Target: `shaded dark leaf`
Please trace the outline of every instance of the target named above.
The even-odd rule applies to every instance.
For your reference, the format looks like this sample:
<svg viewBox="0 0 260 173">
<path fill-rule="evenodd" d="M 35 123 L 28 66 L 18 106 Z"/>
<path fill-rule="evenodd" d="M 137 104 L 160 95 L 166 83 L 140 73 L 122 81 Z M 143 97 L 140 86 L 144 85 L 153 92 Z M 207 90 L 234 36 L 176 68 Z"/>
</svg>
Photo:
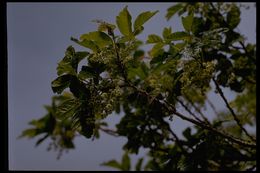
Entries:
<svg viewBox="0 0 260 173">
<path fill-rule="evenodd" d="M 52 80 L 51 86 L 54 93 L 56 93 L 61 94 L 63 90 L 67 88 L 68 87 L 69 87 L 71 80 L 72 76 L 70 75 L 65 75 L 61 76 L 57 78 L 53 81 Z"/>
</svg>

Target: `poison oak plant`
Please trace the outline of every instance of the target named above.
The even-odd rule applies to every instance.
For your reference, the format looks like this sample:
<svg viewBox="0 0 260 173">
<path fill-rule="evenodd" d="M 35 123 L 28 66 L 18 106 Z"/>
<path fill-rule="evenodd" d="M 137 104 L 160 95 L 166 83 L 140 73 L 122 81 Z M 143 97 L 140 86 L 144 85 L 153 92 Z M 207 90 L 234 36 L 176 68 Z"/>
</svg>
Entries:
<svg viewBox="0 0 260 173">
<path fill-rule="evenodd" d="M 149 149 L 147 157 L 148 161 L 144 164 L 141 157 L 134 168 L 138 170 L 252 170 L 256 168 L 256 143 L 255 134 L 248 132 L 246 126 L 256 126 L 256 48 L 254 44 L 246 43 L 245 37 L 235 29 L 240 22 L 240 8 L 244 8 L 232 3 L 179 3 L 168 8 L 165 19 L 170 20 L 173 16 L 179 14 L 185 31 L 173 31 L 170 26 L 163 28 L 161 35 L 151 34 L 144 43 L 136 37 L 144 31 L 145 23 L 153 17 L 158 11 L 151 12 L 147 11 L 138 15 L 136 19 L 132 19 L 131 15 L 126 6 L 116 17 L 116 23 L 112 24 L 101 20 L 94 20 L 98 25 L 97 31 L 88 32 L 79 38 L 71 38 L 72 41 L 86 48 L 86 51 L 76 51 L 71 45 L 67 49 L 64 57 L 57 65 L 57 77 L 51 84 L 53 92 L 58 94 L 53 97 L 51 105 L 45 107 L 48 113 L 43 118 L 29 122 L 34 127 L 24 131 L 21 136 L 30 138 L 42 136 L 37 142 L 37 146 L 47 138 L 51 139 L 50 149 L 58 149 L 60 152 L 74 148 L 73 140 L 76 135 L 82 135 L 91 139 L 99 138 L 100 130 L 115 137 L 122 136 L 126 137 L 127 141 L 123 148 L 126 152 L 122 158 L 122 163 L 112 159 L 102 165 L 114 167 L 120 170 L 132 170 L 130 161 L 129 154 L 138 154 L 140 147 Z M 180 138 L 170 127 L 174 115 L 194 125 L 183 130 L 184 138 Z M 218 96 L 226 107 L 226 111 L 222 112 L 215 109 L 214 104 L 210 102 L 207 96 L 208 92 L 216 92 Z M 114 116 L 115 113 L 124 113 L 121 121 L 116 125 L 116 129 L 108 129 L 106 121 L 106 116 Z M 222 88 L 228 88 L 237 93 L 237 97 L 229 103 Z M 209 115 L 202 110 L 209 101 L 214 113 L 214 120 L 208 120 Z M 153 44 L 152 48 L 147 53 L 139 47 L 144 44 Z M 88 60 L 86 64 L 78 67 L 79 62 L 84 59 Z M 120 35 L 115 35 L 115 30 L 120 30 Z M 187 111 L 179 111 L 182 107 Z"/>
</svg>

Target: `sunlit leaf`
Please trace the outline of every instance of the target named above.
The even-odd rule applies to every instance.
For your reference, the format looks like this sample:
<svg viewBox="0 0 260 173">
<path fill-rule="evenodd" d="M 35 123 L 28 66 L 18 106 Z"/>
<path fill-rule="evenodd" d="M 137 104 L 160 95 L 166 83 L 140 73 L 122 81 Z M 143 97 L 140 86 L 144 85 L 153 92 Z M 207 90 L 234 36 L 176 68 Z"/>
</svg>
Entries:
<svg viewBox="0 0 260 173">
<path fill-rule="evenodd" d="M 168 36 L 168 40 L 169 39 L 173 41 L 178 40 L 185 40 L 190 38 L 190 35 L 186 32 L 181 31 L 179 32 L 175 32 Z"/>
<path fill-rule="evenodd" d="M 76 73 L 75 69 L 71 66 L 71 62 L 69 61 L 62 61 L 58 63 L 57 69 L 57 73 L 59 76 L 65 74 L 77 75 L 76 74 Z"/>
<path fill-rule="evenodd" d="M 138 28 L 142 26 L 143 26 L 144 22 L 145 23 L 158 12 L 158 10 L 154 12 L 147 11 L 142 13 L 138 15 L 134 23 L 134 30 L 140 29 Z"/>
<path fill-rule="evenodd" d="M 98 45 L 93 42 L 94 41 L 88 40 L 84 40 L 80 41 L 72 37 L 71 36 L 71 40 L 78 44 L 82 46 L 90 49 L 95 52 L 97 52 L 99 50 Z"/>
<path fill-rule="evenodd" d="M 171 27 L 167 27 L 169 28 L 165 27 L 163 31 L 163 38 L 166 39 L 171 35 L 172 31 Z"/>
<path fill-rule="evenodd" d="M 183 8 L 183 5 L 180 3 L 179 3 L 175 5 L 170 7 L 170 8 L 167 9 L 167 13 L 165 17 L 166 17 L 167 20 L 171 20 L 169 19 L 176 14 L 179 10 Z"/>
<path fill-rule="evenodd" d="M 150 51 L 149 54 L 153 57 L 155 57 L 163 53 L 163 49 L 164 45 L 163 43 L 156 43 Z"/>
<path fill-rule="evenodd" d="M 131 37 L 133 35 L 132 30 L 132 21 L 131 23 L 132 18 L 130 14 L 127 9 L 127 5 L 119 14 L 116 18 L 116 22 L 118 27 L 120 31 L 124 36 Z"/>
<path fill-rule="evenodd" d="M 36 129 L 29 129 L 25 130 L 21 133 L 23 134 L 19 136 L 19 138 L 23 137 L 27 137 L 32 138 L 38 135 L 40 133 L 36 131 L 38 130 Z"/>
<path fill-rule="evenodd" d="M 110 44 L 112 44 L 112 40 L 106 33 L 99 31 L 93 31 L 95 32 L 90 32 L 86 34 L 81 35 L 80 39 L 84 41 L 85 40 L 94 42 L 97 46 L 101 48 L 106 46 Z"/>
<path fill-rule="evenodd" d="M 160 36 L 153 34 L 149 35 L 148 38 L 147 43 L 154 43 L 163 42 L 162 38 Z"/>
<path fill-rule="evenodd" d="M 190 32 L 192 28 L 193 20 L 193 13 L 191 13 L 191 14 L 185 17 L 182 17 L 182 22 L 184 29 L 188 32 Z"/>
</svg>

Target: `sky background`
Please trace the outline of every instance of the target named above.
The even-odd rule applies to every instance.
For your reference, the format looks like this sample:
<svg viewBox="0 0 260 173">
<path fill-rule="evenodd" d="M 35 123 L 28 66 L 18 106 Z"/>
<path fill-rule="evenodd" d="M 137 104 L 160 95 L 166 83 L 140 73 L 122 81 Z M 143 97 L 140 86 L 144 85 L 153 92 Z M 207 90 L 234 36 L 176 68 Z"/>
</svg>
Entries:
<svg viewBox="0 0 260 173">
<path fill-rule="evenodd" d="M 46 141 L 36 148 L 35 147 L 36 139 L 17 139 L 23 130 L 29 127 L 28 122 L 34 119 L 38 119 L 47 113 L 43 106 L 51 103 L 51 97 L 53 93 L 51 89 L 51 81 L 56 78 L 56 70 L 57 64 L 64 56 L 64 52 L 69 45 L 73 45 L 78 50 L 83 50 L 83 48 L 76 45 L 70 40 L 70 37 L 78 38 L 83 34 L 97 29 L 97 25 L 90 21 L 94 19 L 101 19 L 110 23 L 115 23 L 115 19 L 119 12 L 127 5 L 133 21 L 140 12 L 160 10 L 155 16 L 144 25 L 145 30 L 138 38 L 145 41 L 149 34 L 156 34 L 161 35 L 163 28 L 167 26 L 171 26 L 173 31 L 179 31 L 183 30 L 180 20 L 177 16 L 167 22 L 165 18 L 166 11 L 172 3 L 7 3 L 8 65 L 8 102 L 9 124 L 9 170 L 115 170 L 108 167 L 100 166 L 101 163 L 112 159 L 120 160 L 123 153 L 122 146 L 126 142 L 126 138 L 121 137 L 117 138 L 101 133 L 101 138 L 97 140 L 92 141 L 83 137 L 75 137 L 75 143 L 76 149 L 64 154 L 59 161 L 56 160 L 57 152 L 45 151 L 50 141 Z M 249 42 L 256 43 L 256 8 L 252 2 L 249 10 L 242 10 L 242 20 L 237 30 L 247 37 Z M 190 124 L 175 118 L 173 122 L 173 128 L 177 134 L 181 133 L 182 129 Z M 209 96 L 212 102 L 216 103 L 218 109 L 224 108 L 221 100 L 212 93 Z M 107 119 L 113 127 L 120 119 L 121 115 L 111 115 Z M 134 162 L 146 152 L 142 149 L 139 156 L 132 156 Z M 225 91 L 230 100 L 235 97 L 234 93 Z"/>
</svg>

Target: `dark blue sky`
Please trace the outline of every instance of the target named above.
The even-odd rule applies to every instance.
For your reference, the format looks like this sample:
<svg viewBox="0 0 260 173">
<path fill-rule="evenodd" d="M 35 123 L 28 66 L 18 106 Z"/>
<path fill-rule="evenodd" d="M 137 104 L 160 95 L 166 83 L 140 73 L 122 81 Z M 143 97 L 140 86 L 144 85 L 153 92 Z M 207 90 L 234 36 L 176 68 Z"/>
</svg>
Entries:
<svg viewBox="0 0 260 173">
<path fill-rule="evenodd" d="M 173 31 L 182 30 L 179 17 L 172 18 L 168 23 L 164 17 L 167 9 L 173 3 L 64 3 L 7 3 L 8 59 L 8 64 L 9 130 L 9 168 L 12 170 L 114 170 L 109 168 L 100 166 L 100 163 L 113 159 L 121 160 L 122 150 L 122 145 L 126 142 L 126 138 L 116 138 L 103 134 L 99 140 L 92 141 L 82 137 L 77 137 L 75 141 L 76 145 L 76 149 L 66 154 L 57 162 L 56 157 L 57 153 L 45 151 L 48 145 L 47 141 L 35 149 L 35 139 L 30 140 L 24 139 L 17 140 L 17 136 L 19 136 L 23 130 L 29 127 L 28 122 L 33 119 L 37 119 L 41 117 L 46 113 L 43 105 L 50 103 L 53 94 L 50 84 L 52 80 L 56 78 L 56 71 L 57 63 L 63 58 L 65 49 L 70 45 L 75 46 L 77 50 L 82 49 L 69 40 L 71 36 L 78 38 L 82 34 L 96 30 L 96 24 L 90 21 L 94 19 L 101 19 L 111 23 L 115 23 L 115 18 L 122 9 L 127 5 L 133 19 L 140 13 L 144 11 L 160 11 L 148 23 L 144 25 L 145 29 L 139 38 L 145 41 L 149 34 L 155 33 L 161 35 L 164 26 L 171 26 Z M 239 31 L 248 38 L 249 42 L 256 43 L 256 10 L 252 3 L 249 11 L 242 10 L 242 20 L 239 26 Z M 190 124 L 177 120 L 174 123 L 174 128 L 179 134 L 183 127 Z M 120 116 L 113 115 L 107 118 L 112 125 L 119 121 Z M 212 102 L 223 103 L 213 96 Z M 234 95 L 228 93 L 231 99 Z M 218 104 L 217 108 L 222 108 Z"/>
</svg>

